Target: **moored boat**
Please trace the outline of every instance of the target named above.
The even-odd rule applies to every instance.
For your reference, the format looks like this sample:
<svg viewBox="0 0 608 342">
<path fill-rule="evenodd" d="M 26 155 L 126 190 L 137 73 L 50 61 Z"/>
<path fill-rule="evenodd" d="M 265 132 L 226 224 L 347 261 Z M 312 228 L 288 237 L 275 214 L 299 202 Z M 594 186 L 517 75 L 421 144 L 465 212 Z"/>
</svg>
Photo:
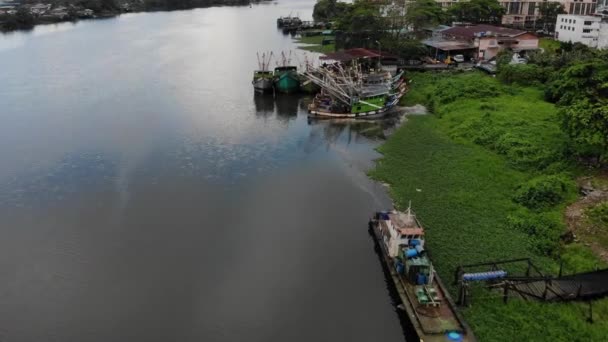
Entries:
<svg viewBox="0 0 608 342">
<path fill-rule="evenodd" d="M 273 55 L 271 51 L 270 53 L 257 54 L 258 64 L 258 70 L 255 69 L 252 82 L 255 90 L 262 92 L 272 90 L 273 87 L 274 75 L 273 71 L 269 70 L 269 65 Z"/>
<path fill-rule="evenodd" d="M 273 79 L 274 73 L 271 71 L 259 70 L 255 70 L 252 83 L 255 90 L 262 91 L 271 91 L 273 88 Z"/>
<path fill-rule="evenodd" d="M 298 91 L 300 87 L 300 81 L 299 77 L 297 73 L 297 67 L 293 66 L 281 66 L 275 68 L 274 73 L 274 86 L 278 92 L 287 93 L 293 93 Z"/>
<path fill-rule="evenodd" d="M 387 72 L 363 72 L 360 66 L 355 65 L 348 68 L 338 65 L 328 68 L 321 68 L 303 73 L 305 77 L 322 88 L 309 106 L 309 116 L 321 118 L 381 118 L 391 111 L 399 102 L 400 98 L 405 94 L 407 87 L 403 79 L 403 72 L 393 76 Z"/>
<path fill-rule="evenodd" d="M 377 212 L 369 223 L 369 229 L 379 250 L 382 261 L 390 275 L 390 279 L 395 287 L 401 302 L 399 306 L 407 315 L 420 341 L 475 341 L 474 335 L 459 313 L 446 288 L 441 281 L 430 259 L 425 243 L 425 233 L 424 229 L 410 208 L 405 212 L 389 211 Z"/>
<path fill-rule="evenodd" d="M 290 65 L 291 58 L 291 52 L 288 59 L 282 51 L 281 55 L 282 57 L 280 65 L 274 69 L 274 86 L 277 91 L 283 93 L 292 93 L 297 92 L 300 88 L 300 77 L 297 71 L 297 67 Z"/>
</svg>

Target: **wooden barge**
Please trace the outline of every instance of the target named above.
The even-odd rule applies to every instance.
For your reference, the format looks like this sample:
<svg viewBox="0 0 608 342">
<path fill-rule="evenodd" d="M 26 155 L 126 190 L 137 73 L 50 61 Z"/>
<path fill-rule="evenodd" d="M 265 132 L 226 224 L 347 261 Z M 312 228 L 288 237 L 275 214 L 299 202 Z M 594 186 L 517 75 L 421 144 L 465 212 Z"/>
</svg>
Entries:
<svg viewBox="0 0 608 342">
<path fill-rule="evenodd" d="M 405 213 L 394 211 L 376 213 L 369 223 L 369 229 L 381 256 L 382 261 L 386 267 L 401 303 L 398 307 L 405 312 L 420 341 L 428 342 L 449 341 L 476 341 L 472 332 L 461 316 L 447 290 L 434 269 L 424 245 L 424 229 L 410 209 Z"/>
</svg>

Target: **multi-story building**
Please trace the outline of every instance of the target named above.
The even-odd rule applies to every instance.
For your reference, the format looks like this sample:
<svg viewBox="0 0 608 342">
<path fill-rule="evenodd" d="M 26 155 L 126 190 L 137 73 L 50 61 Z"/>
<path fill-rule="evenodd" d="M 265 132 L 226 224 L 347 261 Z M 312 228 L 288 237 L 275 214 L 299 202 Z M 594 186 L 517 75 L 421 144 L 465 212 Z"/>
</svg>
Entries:
<svg viewBox="0 0 608 342">
<path fill-rule="evenodd" d="M 563 42 L 581 43 L 593 48 L 604 48 L 608 47 L 608 23 L 602 21 L 601 16 L 560 15 L 559 14 L 556 24 L 556 39 Z"/>
<path fill-rule="evenodd" d="M 505 14 L 502 19 L 502 24 L 505 25 L 521 27 L 534 27 L 536 22 L 541 17 L 540 7 L 543 2 L 557 2 L 561 4 L 567 14 L 588 15 L 595 13 L 599 3 L 603 3 L 607 11 L 608 9 L 608 0 L 523 0 L 519 1 L 515 0 L 498 0 L 501 5 L 505 8 Z M 435 0 L 440 4 L 442 8 L 446 9 L 459 2 L 469 0 Z"/>
</svg>

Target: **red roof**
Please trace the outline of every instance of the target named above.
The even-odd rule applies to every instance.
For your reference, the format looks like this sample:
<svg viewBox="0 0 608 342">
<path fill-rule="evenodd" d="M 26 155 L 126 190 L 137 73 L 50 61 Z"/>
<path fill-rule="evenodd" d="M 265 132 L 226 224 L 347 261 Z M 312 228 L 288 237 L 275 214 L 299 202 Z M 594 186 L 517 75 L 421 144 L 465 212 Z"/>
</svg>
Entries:
<svg viewBox="0 0 608 342">
<path fill-rule="evenodd" d="M 526 31 L 502 27 L 489 25 L 477 25 L 473 26 L 460 26 L 454 27 L 447 29 L 441 31 L 441 33 L 453 36 L 471 39 L 477 36 L 478 34 L 490 32 L 490 34 L 499 36 L 514 37 L 527 33 Z"/>
<path fill-rule="evenodd" d="M 421 228 L 399 228 L 398 231 L 403 235 L 416 235 L 420 236 L 424 235 L 424 230 Z"/>
</svg>

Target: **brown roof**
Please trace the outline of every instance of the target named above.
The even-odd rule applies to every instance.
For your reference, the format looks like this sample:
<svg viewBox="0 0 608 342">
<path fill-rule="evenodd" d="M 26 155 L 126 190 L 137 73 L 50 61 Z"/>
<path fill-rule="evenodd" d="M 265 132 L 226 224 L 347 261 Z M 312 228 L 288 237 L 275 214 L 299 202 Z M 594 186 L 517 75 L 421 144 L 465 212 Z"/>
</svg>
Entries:
<svg viewBox="0 0 608 342">
<path fill-rule="evenodd" d="M 527 32 L 520 30 L 503 27 L 488 25 L 476 25 L 472 26 L 460 26 L 454 27 L 440 31 L 444 34 L 470 39 L 474 38 L 477 35 L 483 33 L 490 32 L 495 35 L 500 36 L 515 37 L 523 34 Z"/>
<path fill-rule="evenodd" d="M 387 58 L 397 58 L 397 56 L 387 53 L 383 51 L 381 54 L 378 50 L 367 49 L 361 48 L 353 48 L 355 49 L 350 49 L 327 54 L 325 56 L 321 56 L 320 59 L 327 59 L 334 60 L 342 62 L 349 61 L 354 59 L 367 58 L 376 58 L 380 57 Z"/>
<path fill-rule="evenodd" d="M 424 230 L 421 228 L 399 228 L 398 231 L 403 235 L 417 235 L 421 236 L 424 235 Z"/>
<path fill-rule="evenodd" d="M 436 48 L 443 51 L 449 51 L 462 50 L 473 49 L 476 47 L 470 41 L 458 40 L 435 40 L 429 39 L 431 40 L 426 40 L 422 41 L 423 44 L 429 46 Z"/>
</svg>

